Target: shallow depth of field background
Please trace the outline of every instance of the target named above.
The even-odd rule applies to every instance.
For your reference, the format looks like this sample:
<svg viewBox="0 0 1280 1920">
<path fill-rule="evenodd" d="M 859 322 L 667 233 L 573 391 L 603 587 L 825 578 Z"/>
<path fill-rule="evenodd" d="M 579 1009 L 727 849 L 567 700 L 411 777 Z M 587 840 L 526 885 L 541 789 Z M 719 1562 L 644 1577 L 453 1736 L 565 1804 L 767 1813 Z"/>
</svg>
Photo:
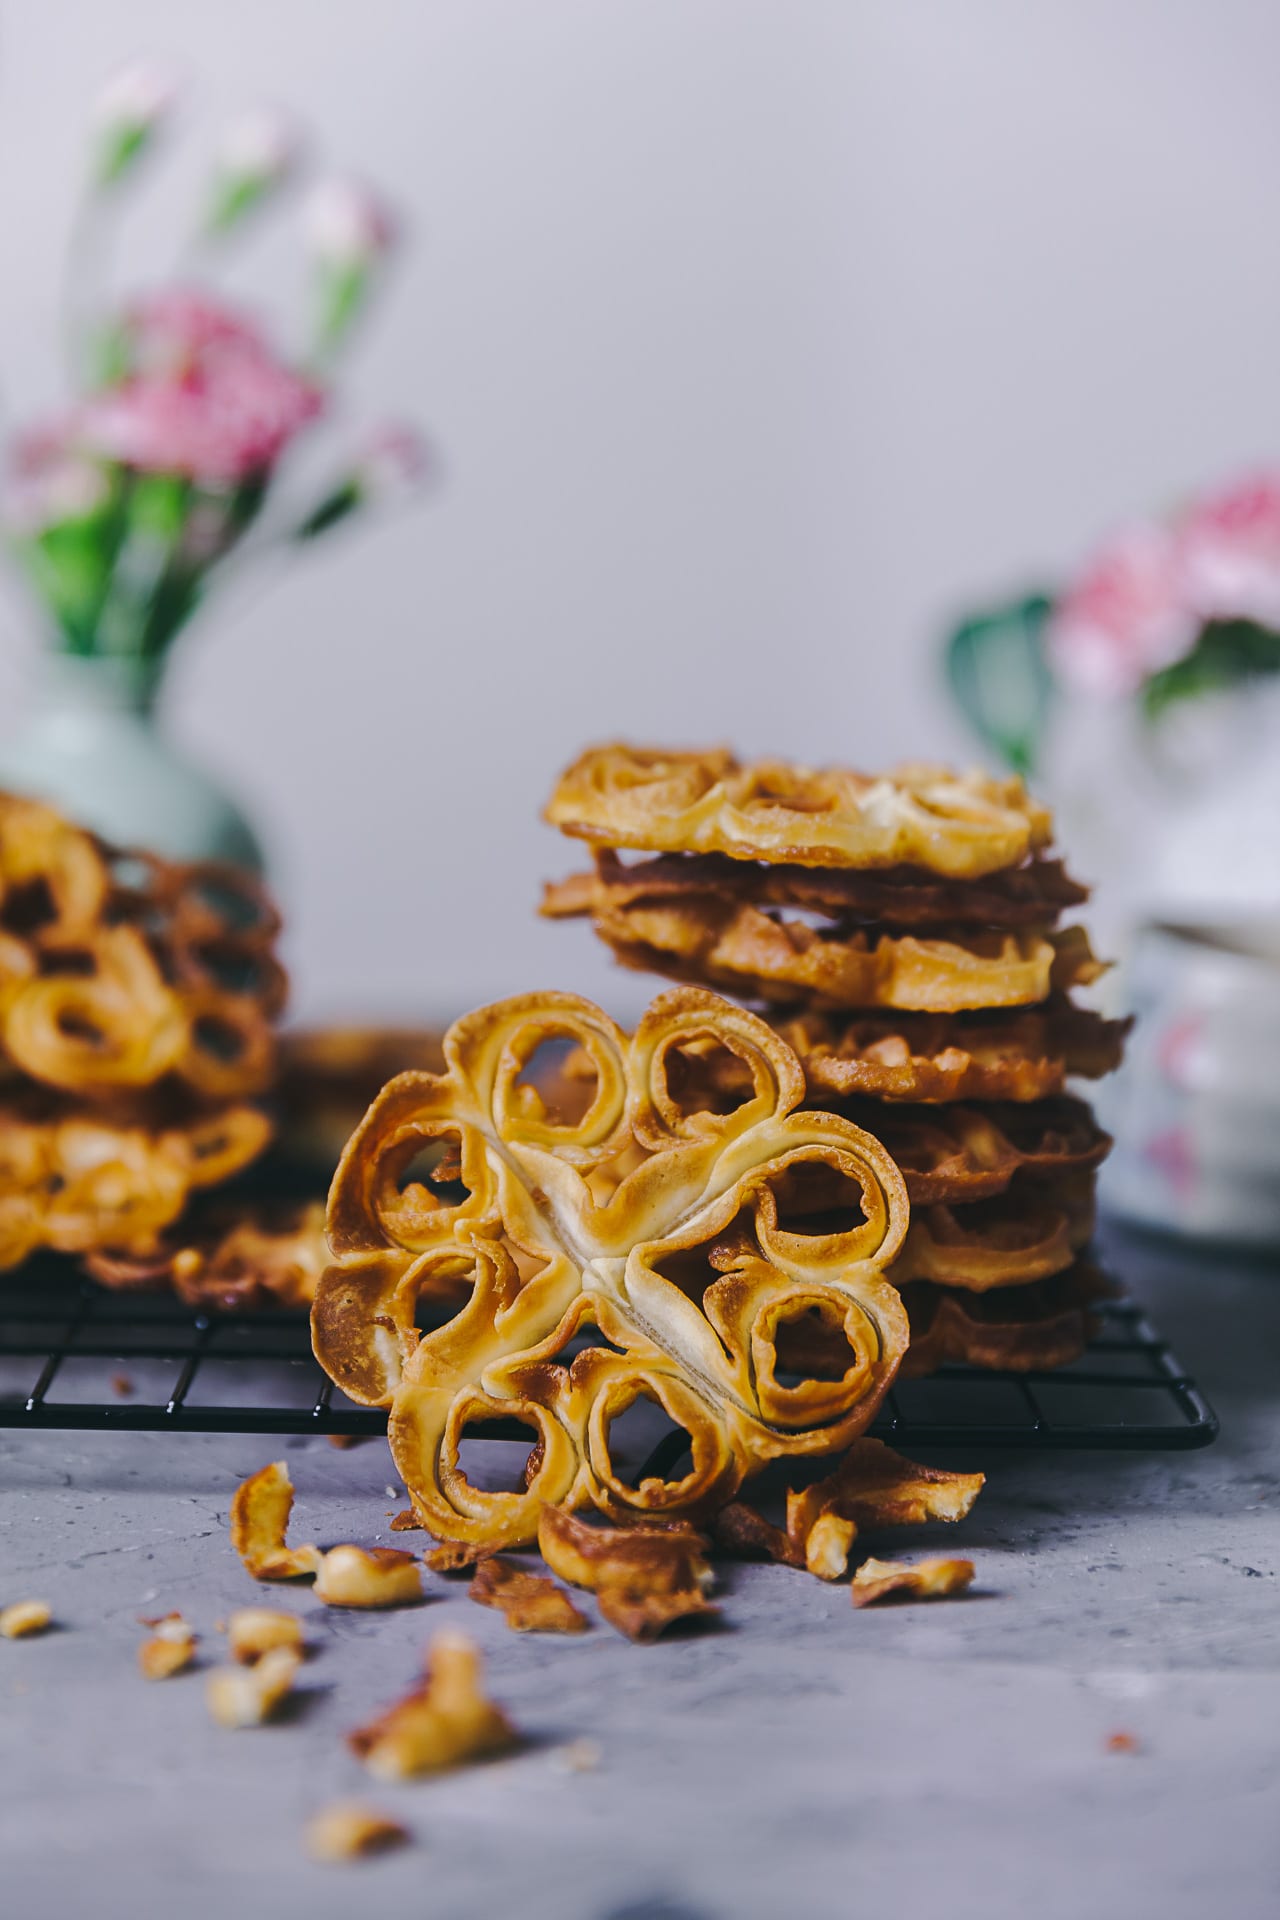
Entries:
<svg viewBox="0 0 1280 1920">
<path fill-rule="evenodd" d="M 649 989 L 611 969 L 583 929 L 536 922 L 538 882 L 574 860 L 536 815 L 555 770 L 587 740 L 614 735 L 883 765 L 902 755 L 971 756 L 936 677 L 937 638 L 952 611 L 1062 571 L 1119 518 L 1276 453 L 1280 438 L 1279 9 L 1245 0 L 456 0 L 11 0 L 0 8 L 0 223 L 6 239 L 0 346 L 5 416 L 18 419 L 58 397 L 54 289 L 93 88 L 122 57 L 155 51 L 192 75 L 185 144 L 131 212 L 118 252 L 121 284 L 166 266 L 217 123 L 239 105 L 264 99 L 294 108 L 328 159 L 387 188 L 412 230 L 387 300 L 359 343 L 355 387 L 369 417 L 404 412 L 430 429 L 444 468 L 436 493 L 395 523 L 330 546 L 289 576 L 216 612 L 183 641 L 171 684 L 175 727 L 233 783 L 262 825 L 286 910 L 300 1016 L 432 1017 L 507 991 L 560 984 L 634 1010 Z M 272 217 L 246 251 L 231 284 L 274 292 L 285 315 L 302 278 L 287 217 Z M 25 697 L 33 618 L 7 582 L 0 600 L 0 719 Z"/>
</svg>

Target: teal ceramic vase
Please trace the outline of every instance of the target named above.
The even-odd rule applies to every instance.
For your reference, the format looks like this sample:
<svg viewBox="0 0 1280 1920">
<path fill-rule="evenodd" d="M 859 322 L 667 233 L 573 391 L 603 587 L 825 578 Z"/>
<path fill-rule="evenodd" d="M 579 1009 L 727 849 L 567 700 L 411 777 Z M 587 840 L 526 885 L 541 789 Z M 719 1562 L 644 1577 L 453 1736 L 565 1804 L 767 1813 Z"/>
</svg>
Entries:
<svg viewBox="0 0 1280 1920">
<path fill-rule="evenodd" d="M 264 862 L 257 837 L 237 807 L 212 777 L 169 743 L 156 716 L 163 668 L 123 657 L 84 657 L 51 650 L 40 660 L 34 700 L 21 730 L 0 743 L 0 789 L 40 798 L 118 846 L 146 849 L 175 860 L 226 860 L 260 873 Z"/>
</svg>

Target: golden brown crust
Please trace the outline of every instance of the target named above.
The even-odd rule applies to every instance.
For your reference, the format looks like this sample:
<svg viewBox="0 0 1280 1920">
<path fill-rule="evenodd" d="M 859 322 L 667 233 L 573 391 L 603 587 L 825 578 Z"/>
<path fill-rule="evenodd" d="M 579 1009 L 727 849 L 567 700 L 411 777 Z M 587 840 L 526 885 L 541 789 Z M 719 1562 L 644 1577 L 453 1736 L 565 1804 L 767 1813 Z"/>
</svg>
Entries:
<svg viewBox="0 0 1280 1920">
<path fill-rule="evenodd" d="M 1052 820 L 1016 779 L 998 780 L 928 767 L 906 767 L 876 779 L 843 769 L 815 770 L 779 761 L 739 762 L 728 752 L 647 750 L 618 743 L 589 749 L 560 777 L 546 810 L 546 819 L 569 834 L 601 846 L 661 853 L 722 853 L 734 858 L 822 867 L 893 868 L 908 865 L 946 876 L 973 878 L 1018 865 L 1052 839 Z"/>
<path fill-rule="evenodd" d="M 230 1509 L 230 1541 L 250 1574 L 258 1580 L 290 1579 L 315 1576 L 324 1557 L 313 1544 L 291 1549 L 286 1544 L 286 1534 L 295 1491 L 285 1462 L 272 1462 L 244 1480 L 237 1488 Z"/>
<path fill-rule="evenodd" d="M 1090 984 L 1105 970 L 1093 955 L 1083 929 L 953 932 L 925 937 L 841 926 L 822 928 L 747 904 L 709 899 L 599 907 L 592 915 L 593 929 L 625 967 L 726 990 L 746 999 L 829 1011 L 882 1008 L 931 1013 L 951 1013 L 1033 1005 L 1076 984 Z"/>
<path fill-rule="evenodd" d="M 930 1600 L 954 1596 L 967 1590 L 972 1583 L 975 1571 L 973 1563 L 966 1559 L 935 1556 L 910 1564 L 869 1559 L 856 1570 L 851 1586 L 851 1597 L 854 1607 L 863 1607 L 890 1598 L 900 1600 L 921 1599 Z"/>
<path fill-rule="evenodd" d="M 1021 1184 L 1050 1181 L 1063 1174 L 1096 1168 L 1111 1150 L 1111 1138 L 1098 1127 L 1087 1104 L 1074 1098 L 1058 1097 L 1023 1105 L 906 1105 L 854 1100 L 840 1103 L 839 1112 L 878 1137 L 902 1170 L 913 1207 L 971 1202 L 1003 1194 L 1016 1176 Z"/>
<path fill-rule="evenodd" d="M 354 1399 L 388 1407 L 391 1448 L 415 1510 L 436 1537 L 509 1547 L 532 1539 L 542 1503 L 594 1505 L 613 1515 L 699 1513 L 727 1499 L 746 1473 L 772 1458 L 830 1451 L 848 1443 L 874 1416 L 907 1341 L 900 1299 L 881 1273 L 901 1247 L 907 1226 L 906 1192 L 896 1166 L 875 1140 L 832 1114 L 796 1112 L 803 1084 L 797 1059 L 761 1021 L 706 992 L 683 990 L 659 997 L 630 1041 L 592 1004 L 566 995 L 532 995 L 484 1009 L 456 1024 L 445 1041 L 448 1075 L 403 1074 L 383 1091 L 347 1148 L 330 1194 L 328 1232 L 335 1262 L 322 1279 L 312 1317 L 315 1353 Z M 679 1481 L 625 1479 L 610 1453 L 610 1427 L 638 1397 L 652 1400 L 691 1435 L 692 1465 Z M 500 1493 L 475 1488 L 458 1467 L 459 1442 L 470 1424 L 515 1416 L 537 1441 L 521 1489 Z M 783 1384 L 773 1370 L 779 1330 L 812 1307 L 845 1330 L 849 1355 L 840 1377 Z M 553 1119 L 522 1072 L 547 1038 L 578 1044 L 589 1058 L 595 1083 L 577 1120 Z M 719 1048 L 746 1076 L 737 1103 L 684 1103 L 680 1058 Z M 450 1176 L 443 1188 L 407 1171 L 424 1152 L 444 1157 Z M 834 1190 L 835 1211 L 816 1221 L 803 1201 L 815 1185 Z M 607 1342 L 564 1354 L 580 1330 L 599 1329 Z M 420 1303 L 450 1318 L 420 1338 Z"/>
<path fill-rule="evenodd" d="M 831 1474 L 800 1491 L 787 1493 L 785 1532 L 748 1506 L 737 1502 L 715 1517 L 715 1537 L 727 1550 L 750 1557 L 762 1556 L 830 1580 L 840 1578 L 846 1570 L 850 1545 L 862 1530 L 958 1521 L 968 1515 L 984 1483 L 983 1474 L 953 1472 L 914 1464 L 873 1438 L 862 1436 Z"/>
<path fill-rule="evenodd" d="M 95 1257 L 115 1252 L 148 1260 L 194 1191 L 217 1185 L 251 1163 L 271 1140 L 271 1123 L 258 1108 L 244 1104 L 184 1117 L 166 1103 L 144 1099 L 100 1115 L 38 1089 L 27 1089 L 0 1104 L 0 1270 L 16 1265 L 41 1248 Z"/>
<path fill-rule="evenodd" d="M 468 1596 L 479 1604 L 495 1608 L 502 1613 L 509 1628 L 518 1632 L 534 1631 L 575 1634 L 585 1631 L 589 1623 L 567 1594 L 554 1581 L 519 1568 L 501 1556 L 489 1555 L 480 1562 L 468 1587 Z"/>
<path fill-rule="evenodd" d="M 482 1662 L 478 1649 L 461 1634 L 440 1633 L 428 1649 L 426 1673 L 422 1682 L 377 1718 L 348 1736 L 348 1745 L 373 1774 L 387 1780 L 399 1780 L 449 1768 L 505 1751 L 518 1744 L 518 1737 L 508 1718 L 485 1696 L 481 1688 Z"/>
<path fill-rule="evenodd" d="M 233 1202 L 215 1198 L 192 1210 L 148 1252 L 94 1251 L 84 1260 L 88 1272 L 105 1285 L 122 1290 L 170 1285 L 185 1302 L 206 1311 L 250 1311 L 269 1306 L 309 1308 L 329 1257 L 324 1232 L 324 1202 Z"/>
<path fill-rule="evenodd" d="M 747 862 L 722 855 L 661 855 L 625 864 L 611 848 L 596 852 L 594 870 L 545 885 L 540 911 L 549 918 L 586 916 L 607 907 L 620 908 L 645 903 L 717 900 L 766 908 L 798 908 L 851 924 L 866 923 L 897 932 L 946 932 L 955 928 L 1020 930 L 1052 928 L 1064 910 L 1085 903 L 1089 890 L 1072 880 L 1060 861 L 1041 857 L 974 881 L 941 879 L 915 868 L 898 868 L 880 872 Z"/>
<path fill-rule="evenodd" d="M 898 1286 L 922 1280 L 976 1292 L 1027 1284 L 1068 1269 L 1091 1237 L 1095 1223 L 1095 1180 L 1091 1169 L 1032 1185 L 1019 1184 L 994 1198 L 953 1207 L 941 1203 L 915 1209 L 902 1251 L 888 1272 Z"/>
<path fill-rule="evenodd" d="M 624 1528 L 591 1526 L 564 1510 L 544 1508 L 538 1527 L 538 1546 L 548 1565 L 565 1580 L 594 1592 L 603 1618 L 633 1641 L 652 1641 L 668 1625 L 692 1615 L 717 1612 L 706 1599 L 714 1580 L 706 1554 L 707 1541 L 690 1527 L 681 1525 Z"/>
<path fill-rule="evenodd" d="M 1117 1068 L 1132 1020 L 1108 1020 L 1057 997 L 1042 1007 L 1001 1012 L 952 1015 L 896 1013 L 835 1016 L 812 1013 L 776 1016 L 773 1024 L 803 1062 L 809 1095 L 817 1100 L 858 1095 L 884 1101 L 929 1104 L 963 1101 L 1028 1103 L 1061 1093 L 1069 1076 L 1098 1078 Z"/>
<path fill-rule="evenodd" d="M 1063 1273 L 1029 1285 L 981 1294 L 918 1282 L 906 1287 L 903 1296 L 912 1324 L 912 1343 L 902 1369 L 903 1378 L 925 1376 L 948 1364 L 964 1364 L 1002 1371 L 1044 1371 L 1071 1364 L 1082 1356 L 1098 1324 L 1092 1306 L 1115 1292 L 1114 1286 L 1089 1260 L 1081 1258 Z"/>
<path fill-rule="evenodd" d="M 171 1083 L 202 1103 L 224 1103 L 262 1092 L 275 1075 L 273 1023 L 284 1002 L 286 979 L 273 951 L 279 919 L 254 879 L 223 864 L 178 866 L 141 853 L 121 854 L 38 803 L 0 794 L 0 1061 L 41 1084 L 94 1101 Z"/>
</svg>

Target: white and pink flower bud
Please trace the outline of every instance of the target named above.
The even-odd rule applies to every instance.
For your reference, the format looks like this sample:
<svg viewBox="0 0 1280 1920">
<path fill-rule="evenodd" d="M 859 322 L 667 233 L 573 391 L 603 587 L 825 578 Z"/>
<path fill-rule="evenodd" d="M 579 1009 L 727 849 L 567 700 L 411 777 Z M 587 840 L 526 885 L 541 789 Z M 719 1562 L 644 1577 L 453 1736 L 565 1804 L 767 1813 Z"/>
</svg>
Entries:
<svg viewBox="0 0 1280 1920">
<path fill-rule="evenodd" d="M 154 60 L 137 60 L 118 70 L 102 87 L 93 106 L 91 119 L 94 143 L 94 168 L 96 183 L 106 186 L 118 180 L 150 145 L 171 113 L 180 91 L 174 71 Z"/>
<path fill-rule="evenodd" d="M 281 183 L 294 170 L 300 150 L 300 143 L 294 126 L 285 116 L 269 108 L 257 108 L 244 113 L 228 127 L 219 148 L 217 163 L 220 175 L 239 181 L 253 181 L 263 189 Z"/>
<path fill-rule="evenodd" d="M 369 267 L 390 249 L 396 237 L 395 222 L 385 202 L 357 181 L 334 177 L 318 184 L 308 199 L 304 214 L 306 239 L 313 256 L 324 266 L 342 271 Z"/>
<path fill-rule="evenodd" d="M 380 504 L 410 490 L 424 478 L 430 465 L 430 450 L 424 437 L 406 423 L 386 423 L 375 430 L 358 453 L 355 468 L 355 481 L 363 500 Z"/>
</svg>

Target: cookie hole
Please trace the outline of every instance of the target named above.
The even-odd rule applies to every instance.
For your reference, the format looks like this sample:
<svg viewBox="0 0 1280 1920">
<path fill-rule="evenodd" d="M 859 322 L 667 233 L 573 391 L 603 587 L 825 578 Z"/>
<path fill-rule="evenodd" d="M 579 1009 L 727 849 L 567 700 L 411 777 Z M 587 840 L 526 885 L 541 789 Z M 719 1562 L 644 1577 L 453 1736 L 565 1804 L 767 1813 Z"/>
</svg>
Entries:
<svg viewBox="0 0 1280 1920">
<path fill-rule="evenodd" d="M 857 1363 L 858 1356 L 835 1309 L 816 1305 L 799 1309 L 779 1320 L 774 1337 L 775 1355 L 774 1377 L 781 1387 L 794 1387 L 806 1381 L 840 1382 Z"/>
<path fill-rule="evenodd" d="M 197 1048 L 222 1063 L 232 1063 L 242 1058 L 246 1049 L 246 1039 L 240 1029 L 232 1023 L 215 1015 L 203 1015 L 193 1023 L 193 1040 Z"/>
<path fill-rule="evenodd" d="M 56 1023 L 59 1034 L 65 1039 L 84 1045 L 100 1048 L 106 1045 L 106 1037 L 101 1027 L 84 1014 L 71 1008 L 59 1012 Z"/>
<path fill-rule="evenodd" d="M 535 1117 L 565 1128 L 578 1126 L 593 1106 L 599 1087 L 599 1076 L 589 1054 L 573 1034 L 559 1033 L 542 1038 L 525 1061 L 514 1083 L 517 1100 Z"/>
<path fill-rule="evenodd" d="M 778 1229 L 796 1235 L 817 1237 L 850 1233 L 867 1224 L 861 1184 L 824 1159 L 796 1159 L 791 1162 L 769 1181 L 776 1202 Z"/>
<path fill-rule="evenodd" d="M 422 1142 L 399 1167 L 395 1185 L 401 1195 L 413 1197 L 430 1208 L 455 1208 L 464 1204 L 470 1193 L 461 1176 L 461 1135 L 457 1132 L 446 1132 Z"/>
<path fill-rule="evenodd" d="M 252 994 L 261 991 L 265 980 L 265 970 L 259 957 L 233 939 L 210 941 L 198 944 L 190 950 L 190 957 L 208 980 L 223 991 L 232 994 Z"/>
<path fill-rule="evenodd" d="M 515 1415 L 501 1418 L 468 1420 L 460 1435 L 453 1464 L 456 1472 L 475 1490 L 492 1493 L 526 1492 L 541 1464 L 543 1445 L 540 1431 L 532 1419 Z M 532 1444 L 513 1433 L 517 1427 L 532 1438 Z"/>
<path fill-rule="evenodd" d="M 267 915 L 261 900 L 252 890 L 237 885 L 230 876 L 199 874 L 189 880 L 188 887 L 190 898 L 211 913 L 228 929 L 240 934 L 260 929 L 267 924 Z"/>
<path fill-rule="evenodd" d="M 56 922 L 59 916 L 55 899 L 46 877 L 41 875 L 30 881 L 9 888 L 0 907 L 0 928 L 14 935 L 29 936 Z"/>
<path fill-rule="evenodd" d="M 755 1077 L 748 1063 L 720 1041 L 709 1036 L 697 1036 L 670 1046 L 662 1056 L 668 1095 L 674 1105 L 685 1115 L 701 1112 L 723 1117 L 734 1113 L 754 1097 L 756 1090 Z"/>
<path fill-rule="evenodd" d="M 89 948 L 62 947 L 54 951 L 45 951 L 40 958 L 41 973 L 48 977 L 89 979 L 94 977 L 98 970 L 96 957 Z"/>
<path fill-rule="evenodd" d="M 675 1461 L 690 1452 L 692 1441 L 687 1430 L 675 1422 L 654 1393 L 641 1387 L 629 1404 L 610 1416 L 606 1429 L 606 1443 L 613 1476 L 624 1486 L 635 1492 L 641 1491 L 647 1482 L 657 1479 L 667 1484 L 662 1462 Z"/>
</svg>

